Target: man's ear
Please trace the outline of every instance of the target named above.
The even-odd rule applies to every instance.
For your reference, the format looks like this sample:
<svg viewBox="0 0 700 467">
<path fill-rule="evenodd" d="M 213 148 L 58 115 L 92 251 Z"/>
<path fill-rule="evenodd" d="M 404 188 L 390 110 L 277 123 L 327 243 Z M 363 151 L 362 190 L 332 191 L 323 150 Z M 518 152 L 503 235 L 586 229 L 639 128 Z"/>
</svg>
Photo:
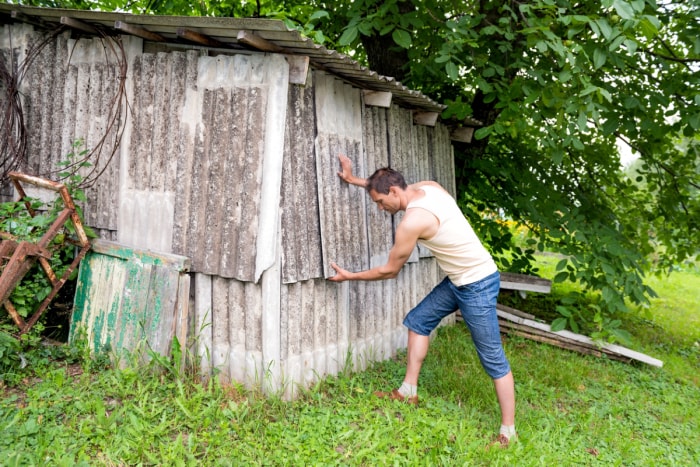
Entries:
<svg viewBox="0 0 700 467">
<path fill-rule="evenodd" d="M 399 187 L 395 186 L 390 186 L 389 189 L 389 194 L 397 195 L 399 190 Z"/>
</svg>

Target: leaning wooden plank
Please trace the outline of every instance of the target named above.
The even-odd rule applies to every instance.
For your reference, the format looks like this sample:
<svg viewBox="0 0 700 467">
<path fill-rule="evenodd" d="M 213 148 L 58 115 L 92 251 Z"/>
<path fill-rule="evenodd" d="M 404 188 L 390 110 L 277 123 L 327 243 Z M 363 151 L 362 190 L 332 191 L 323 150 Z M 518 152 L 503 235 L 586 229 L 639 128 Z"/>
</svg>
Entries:
<svg viewBox="0 0 700 467">
<path fill-rule="evenodd" d="M 501 272 L 501 289 L 516 290 L 535 292 L 549 293 L 551 290 L 551 281 L 549 280 L 529 275 L 504 272 Z"/>
<path fill-rule="evenodd" d="M 513 332 L 519 335 L 526 335 L 535 340 L 542 342 L 546 342 L 554 345 L 553 342 L 557 342 L 559 347 L 577 351 L 581 353 L 601 356 L 604 354 L 611 358 L 629 362 L 629 358 L 619 356 L 614 352 L 602 348 L 596 345 L 591 345 L 572 340 L 555 334 L 551 332 L 540 330 L 505 320 L 499 318 L 499 323 L 502 332 Z"/>
<path fill-rule="evenodd" d="M 533 315 L 514 308 L 503 305 L 499 303 L 495 306 L 501 310 L 523 318 L 534 320 L 537 318 Z"/>
<path fill-rule="evenodd" d="M 497 314 L 501 318 L 536 329 L 549 332 L 554 335 L 570 339 L 579 343 L 586 344 L 590 346 L 596 346 L 602 350 L 604 350 L 657 367 L 662 367 L 664 362 L 639 352 L 614 344 L 605 344 L 599 345 L 589 337 L 564 330 L 562 331 L 552 332 L 550 325 L 519 317 L 502 310 L 497 310 Z"/>
<path fill-rule="evenodd" d="M 609 354 L 598 351 L 589 347 L 581 346 L 577 346 L 565 343 L 557 339 L 553 339 L 538 335 L 517 330 L 513 330 L 508 332 L 535 341 L 549 344 L 557 347 L 587 355 L 592 355 L 598 357 L 605 355 L 609 358 L 627 363 L 632 360 L 616 354 Z"/>
</svg>

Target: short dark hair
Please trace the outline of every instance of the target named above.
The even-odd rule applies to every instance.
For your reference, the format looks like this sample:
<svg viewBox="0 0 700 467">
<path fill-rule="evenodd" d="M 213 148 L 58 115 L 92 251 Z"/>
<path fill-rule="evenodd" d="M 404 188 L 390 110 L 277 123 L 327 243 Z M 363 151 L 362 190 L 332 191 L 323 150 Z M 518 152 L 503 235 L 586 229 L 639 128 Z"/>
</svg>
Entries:
<svg viewBox="0 0 700 467">
<path fill-rule="evenodd" d="M 402 174 L 395 170 L 388 167 L 384 167 L 376 170 L 367 180 L 366 190 L 369 191 L 373 190 L 380 194 L 389 194 L 391 186 L 395 186 L 399 187 L 403 190 L 407 189 L 407 184 Z"/>
</svg>

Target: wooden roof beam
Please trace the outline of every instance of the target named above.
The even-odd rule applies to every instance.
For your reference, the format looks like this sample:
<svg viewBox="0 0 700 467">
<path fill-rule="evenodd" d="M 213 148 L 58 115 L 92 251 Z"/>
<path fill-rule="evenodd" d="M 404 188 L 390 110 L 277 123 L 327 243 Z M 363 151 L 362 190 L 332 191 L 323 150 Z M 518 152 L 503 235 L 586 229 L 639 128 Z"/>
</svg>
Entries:
<svg viewBox="0 0 700 467">
<path fill-rule="evenodd" d="M 289 84 L 305 85 L 309 70 L 310 63 L 310 59 L 308 56 L 296 55 L 290 55 L 286 54 L 285 57 L 289 65 Z"/>
<path fill-rule="evenodd" d="M 221 48 L 231 48 L 230 44 L 226 44 L 204 34 L 202 34 L 193 30 L 181 27 L 177 29 L 177 36 L 192 42 L 206 46 L 210 47 Z"/>
<path fill-rule="evenodd" d="M 390 108 L 393 96 L 391 92 L 376 91 L 364 89 L 362 91 L 364 99 L 364 104 L 367 106 L 373 106 L 385 108 Z"/>
<path fill-rule="evenodd" d="M 421 125 L 425 126 L 434 127 L 436 124 L 439 115 L 438 112 L 430 112 L 414 110 L 413 113 L 413 121 L 415 125 Z"/>
<path fill-rule="evenodd" d="M 69 27 L 73 29 L 79 30 L 90 34 L 97 35 L 101 34 L 99 30 L 93 26 L 83 21 L 74 18 L 62 16 L 60 19 L 60 23 Z"/>
<path fill-rule="evenodd" d="M 451 140 L 461 142 L 467 143 L 471 143 L 473 137 L 474 131 L 474 127 L 459 127 L 452 130 L 450 134 Z"/>
<path fill-rule="evenodd" d="M 276 44 L 248 31 L 242 30 L 238 32 L 237 37 L 238 42 L 261 51 L 275 53 L 287 53 L 284 48 L 281 47 Z"/>
<path fill-rule="evenodd" d="M 116 21 L 114 25 L 115 29 L 129 34 L 135 36 L 148 40 L 158 42 L 165 42 L 168 40 L 159 34 L 153 32 L 141 27 L 121 21 Z"/>
<path fill-rule="evenodd" d="M 24 13 L 19 11 L 13 10 L 10 14 L 11 18 L 20 21 L 37 26 L 43 28 L 49 28 L 49 23 L 38 17 L 28 15 Z"/>
</svg>

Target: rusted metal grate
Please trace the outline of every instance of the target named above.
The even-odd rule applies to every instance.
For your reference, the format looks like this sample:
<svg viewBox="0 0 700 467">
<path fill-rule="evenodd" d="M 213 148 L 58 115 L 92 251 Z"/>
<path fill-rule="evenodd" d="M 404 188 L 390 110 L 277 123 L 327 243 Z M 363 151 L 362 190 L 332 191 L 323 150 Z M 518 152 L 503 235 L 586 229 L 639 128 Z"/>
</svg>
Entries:
<svg viewBox="0 0 700 467">
<path fill-rule="evenodd" d="M 19 196 L 19 200 L 26 200 L 27 196 L 22 184 L 24 183 L 55 192 L 63 202 L 63 208 L 56 218 L 36 243 L 28 241 L 20 241 L 9 234 L 3 232 L 0 244 L 0 301 L 18 327 L 20 334 L 27 333 L 45 311 L 90 248 L 90 244 L 72 198 L 64 184 L 17 172 L 10 172 L 8 176 L 12 182 Z M 24 277 L 37 262 L 51 283 L 52 289 L 27 320 L 19 314 L 10 299 L 11 294 Z M 52 256 L 49 246 L 59 233 L 64 232 L 64 227 L 69 221 L 73 224 L 75 237 L 68 240 L 77 247 L 78 251 L 72 262 L 59 278 L 51 267 L 50 260 Z M 25 201 L 25 206 L 32 217 L 37 215 L 30 202 Z"/>
</svg>

